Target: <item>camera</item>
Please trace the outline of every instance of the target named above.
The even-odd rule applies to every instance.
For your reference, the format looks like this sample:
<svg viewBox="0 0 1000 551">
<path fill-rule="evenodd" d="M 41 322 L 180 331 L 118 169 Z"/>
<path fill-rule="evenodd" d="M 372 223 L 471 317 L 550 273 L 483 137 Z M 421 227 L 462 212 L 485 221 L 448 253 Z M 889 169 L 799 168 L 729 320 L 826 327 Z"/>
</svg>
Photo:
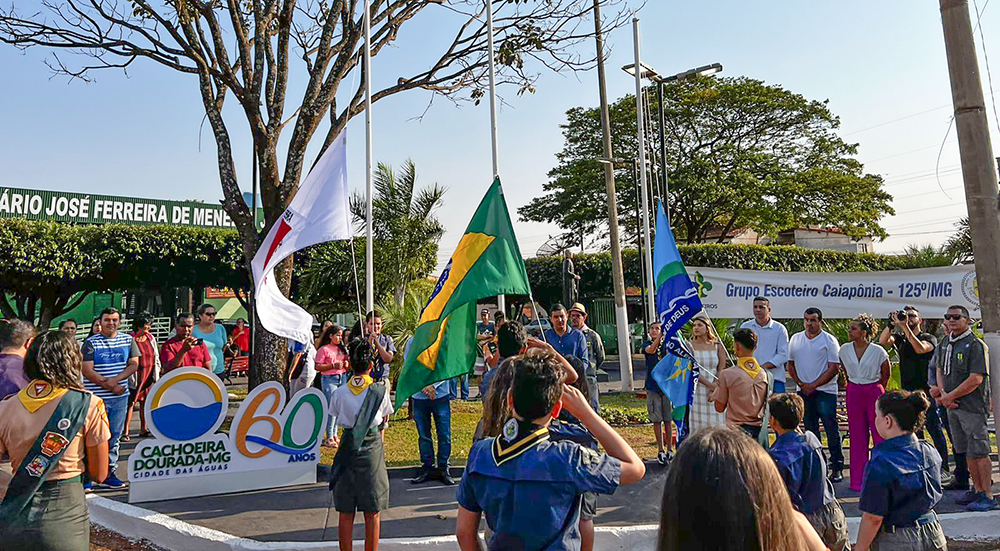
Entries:
<svg viewBox="0 0 1000 551">
<path fill-rule="evenodd" d="M 204 342 L 202 338 L 199 338 L 195 340 L 195 346 L 201 345 Z"/>
<path fill-rule="evenodd" d="M 895 318 L 899 321 L 904 321 L 907 319 L 907 315 L 906 311 L 900 310 L 902 311 L 897 311 L 893 314 L 895 314 Z"/>
</svg>

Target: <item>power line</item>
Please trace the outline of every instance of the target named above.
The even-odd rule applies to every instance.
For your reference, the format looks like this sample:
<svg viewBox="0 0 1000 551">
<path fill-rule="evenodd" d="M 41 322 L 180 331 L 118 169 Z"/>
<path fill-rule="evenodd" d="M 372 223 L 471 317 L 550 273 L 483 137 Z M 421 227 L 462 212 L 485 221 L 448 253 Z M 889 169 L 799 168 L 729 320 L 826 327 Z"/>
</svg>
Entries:
<svg viewBox="0 0 1000 551">
<path fill-rule="evenodd" d="M 985 3 L 982 12 L 978 8 L 978 3 L 973 0 L 974 7 L 977 14 L 977 19 L 976 28 L 979 31 L 983 52 L 991 98 L 991 103 L 994 114 L 995 122 L 1000 130 L 1000 118 L 997 114 L 996 102 L 994 94 L 990 67 L 984 33 L 981 24 L 981 19 L 982 15 L 989 3 L 989 0 Z"/>
</svg>

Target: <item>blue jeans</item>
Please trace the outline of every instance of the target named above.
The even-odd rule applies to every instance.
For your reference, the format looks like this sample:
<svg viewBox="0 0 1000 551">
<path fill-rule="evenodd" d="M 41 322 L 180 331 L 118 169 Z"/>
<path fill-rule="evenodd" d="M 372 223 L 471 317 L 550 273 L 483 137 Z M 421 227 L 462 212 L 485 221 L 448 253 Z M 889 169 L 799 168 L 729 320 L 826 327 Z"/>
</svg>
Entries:
<svg viewBox="0 0 1000 551">
<path fill-rule="evenodd" d="M 326 375 L 322 375 L 321 382 L 322 390 L 327 400 L 328 407 L 332 399 L 334 391 L 346 382 L 348 375 L 346 374 Z M 324 435 L 324 439 L 336 436 L 337 432 L 337 427 L 336 425 L 337 417 L 329 413 L 326 431 Z"/>
<path fill-rule="evenodd" d="M 120 446 L 120 439 L 124 429 L 125 425 L 129 420 L 127 417 L 128 410 L 129 392 L 124 393 L 124 394 L 109 398 L 103 398 L 108 418 L 111 437 L 108 443 L 109 475 L 116 472 Z"/>
<path fill-rule="evenodd" d="M 839 471 L 843 469 L 844 459 L 840 435 L 836 417 L 837 395 L 816 390 L 810 397 L 802 392 L 798 392 L 805 402 L 805 413 L 804 424 L 806 428 L 819 438 L 819 425 L 821 420 L 828 440 L 829 456 L 829 466 L 831 471 Z"/>
<path fill-rule="evenodd" d="M 773 384 L 773 391 L 775 394 L 784 393 L 786 392 L 786 382 L 782 381 L 775 380 Z"/>
<path fill-rule="evenodd" d="M 442 471 L 446 472 L 450 465 L 451 443 L 451 419 L 450 399 L 446 397 L 432 400 L 413 399 L 414 417 L 418 432 L 418 443 L 422 469 L 430 472 L 434 467 L 434 452 L 431 431 L 431 418 L 433 417 L 438 441 L 437 468 Z"/>
<path fill-rule="evenodd" d="M 466 373 L 460 377 L 461 387 L 461 399 L 466 400 L 469 398 L 470 394 L 469 379 L 469 375 Z"/>
</svg>

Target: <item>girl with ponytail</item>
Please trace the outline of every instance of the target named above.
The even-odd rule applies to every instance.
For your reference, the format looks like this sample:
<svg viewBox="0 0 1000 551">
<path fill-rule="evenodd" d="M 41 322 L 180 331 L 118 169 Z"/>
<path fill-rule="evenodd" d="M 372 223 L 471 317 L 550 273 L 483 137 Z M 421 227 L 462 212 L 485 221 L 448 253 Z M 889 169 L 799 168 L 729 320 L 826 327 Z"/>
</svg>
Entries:
<svg viewBox="0 0 1000 551">
<path fill-rule="evenodd" d="M 866 467 L 859 506 L 863 514 L 855 551 L 904 548 L 919 551 L 934 551 L 948 549 L 945 536 L 933 508 L 942 496 L 940 476 L 941 457 L 932 445 L 915 437 L 914 432 L 921 429 L 931 402 L 923 391 L 892 390 L 880 397 L 877 402 L 875 423 L 877 430 L 884 440 L 873 449 L 871 458 Z"/>
</svg>

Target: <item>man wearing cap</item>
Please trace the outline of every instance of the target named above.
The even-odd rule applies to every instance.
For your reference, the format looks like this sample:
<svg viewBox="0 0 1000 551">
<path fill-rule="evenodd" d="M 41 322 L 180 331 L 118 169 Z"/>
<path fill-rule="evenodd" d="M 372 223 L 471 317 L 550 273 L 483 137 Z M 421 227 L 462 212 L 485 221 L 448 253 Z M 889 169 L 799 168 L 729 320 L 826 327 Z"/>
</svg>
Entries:
<svg viewBox="0 0 1000 551">
<path fill-rule="evenodd" d="M 586 379 L 590 389 L 591 405 L 595 411 L 599 411 L 599 389 L 597 379 L 597 372 L 605 361 L 605 352 L 602 340 L 599 334 L 587 325 L 586 321 L 588 316 L 585 307 L 582 303 L 574 302 L 569 311 L 570 324 L 573 328 L 582 332 L 586 338 L 589 360 L 586 375 Z"/>
</svg>

